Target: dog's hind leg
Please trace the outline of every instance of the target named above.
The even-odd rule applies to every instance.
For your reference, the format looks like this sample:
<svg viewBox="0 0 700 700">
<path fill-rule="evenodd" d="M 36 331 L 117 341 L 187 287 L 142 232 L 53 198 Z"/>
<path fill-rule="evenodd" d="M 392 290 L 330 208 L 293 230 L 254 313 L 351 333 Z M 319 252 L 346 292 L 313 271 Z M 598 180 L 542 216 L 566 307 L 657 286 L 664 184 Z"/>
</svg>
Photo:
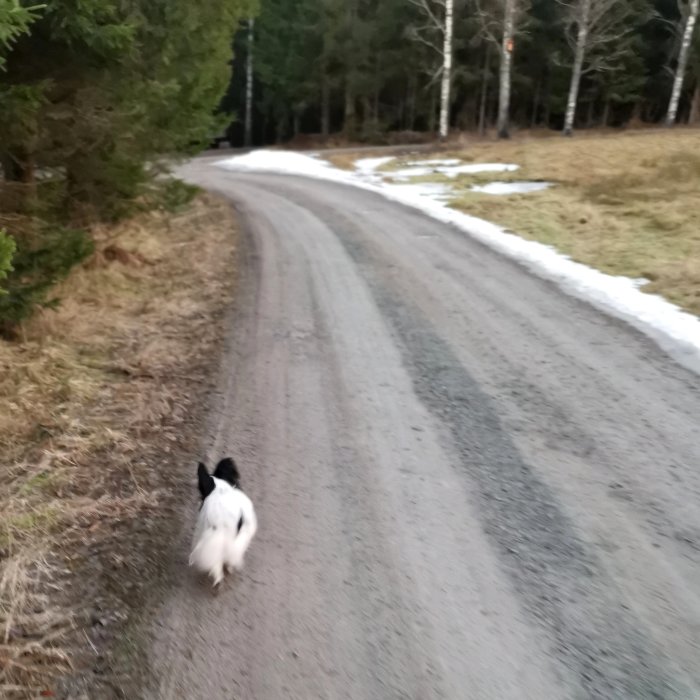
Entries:
<svg viewBox="0 0 700 700">
<path fill-rule="evenodd" d="M 211 569 L 210 574 L 213 580 L 213 585 L 216 589 L 220 585 L 223 580 L 224 576 L 224 568 L 222 563 L 218 563 Z"/>
</svg>

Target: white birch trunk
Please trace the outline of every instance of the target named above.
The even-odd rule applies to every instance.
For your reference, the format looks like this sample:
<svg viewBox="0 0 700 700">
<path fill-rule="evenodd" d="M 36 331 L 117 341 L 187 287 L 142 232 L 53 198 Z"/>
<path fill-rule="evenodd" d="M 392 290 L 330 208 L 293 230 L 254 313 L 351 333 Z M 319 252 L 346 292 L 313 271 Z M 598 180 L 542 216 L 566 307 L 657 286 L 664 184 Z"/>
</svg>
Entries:
<svg viewBox="0 0 700 700">
<path fill-rule="evenodd" d="M 512 50 L 513 46 L 516 4 L 516 0 L 505 0 L 504 12 L 503 35 L 501 51 L 499 97 L 499 102 L 497 124 L 498 138 L 509 138 L 509 117 L 512 69 Z"/>
<path fill-rule="evenodd" d="M 565 121 L 563 133 L 567 136 L 571 136 L 573 132 L 574 123 L 584 59 L 588 38 L 588 27 L 590 19 L 591 0 L 580 0 L 580 14 L 578 18 L 578 29 L 574 61 L 568 98 L 565 117 Z"/>
<path fill-rule="evenodd" d="M 249 147 L 252 143 L 252 115 L 253 93 L 254 45 L 254 19 L 250 18 L 248 25 L 248 41 L 246 67 L 246 94 L 245 115 L 244 138 L 244 145 Z"/>
<path fill-rule="evenodd" d="M 697 20 L 700 7 L 700 0 L 690 0 L 689 7 L 689 12 L 683 35 L 679 57 L 666 119 L 666 125 L 671 126 L 676 123 L 678 107 L 692 39 L 693 33 Z"/>
<path fill-rule="evenodd" d="M 439 130 L 439 134 L 440 140 L 444 140 L 448 137 L 449 127 L 450 105 L 450 95 L 453 51 L 453 18 L 454 0 L 446 0 L 445 7 L 445 20 L 443 54 L 443 67 L 441 87 L 440 119 Z"/>
</svg>

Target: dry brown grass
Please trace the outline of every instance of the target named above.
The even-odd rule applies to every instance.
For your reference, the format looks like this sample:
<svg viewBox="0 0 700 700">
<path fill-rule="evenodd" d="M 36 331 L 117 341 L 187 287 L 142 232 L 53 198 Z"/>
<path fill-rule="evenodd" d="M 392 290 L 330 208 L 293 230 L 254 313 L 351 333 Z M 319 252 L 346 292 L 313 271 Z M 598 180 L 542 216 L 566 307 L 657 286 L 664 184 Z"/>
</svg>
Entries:
<svg viewBox="0 0 700 700">
<path fill-rule="evenodd" d="M 353 170 L 355 162 L 360 158 L 364 158 L 381 157 L 382 152 L 378 150 L 360 154 L 354 151 L 339 152 L 337 153 L 321 154 L 321 157 L 329 162 L 337 168 L 345 170 Z"/>
<path fill-rule="evenodd" d="M 387 176 L 407 161 L 433 157 L 458 157 L 467 162 L 506 162 L 521 165 L 520 170 L 511 173 L 464 176 L 449 181 L 456 189 L 453 206 L 473 215 L 498 223 L 524 237 L 551 245 L 574 259 L 609 273 L 651 280 L 643 291 L 661 294 L 690 311 L 700 314 L 700 130 L 658 130 L 639 132 L 580 134 L 571 139 L 527 135 L 505 142 L 481 140 L 440 149 L 431 155 L 423 153 L 391 162 L 385 168 Z M 471 185 L 493 180 L 522 180 L 550 180 L 556 184 L 549 190 L 521 195 L 493 196 L 468 191 Z M 346 166 L 353 158 L 353 154 L 345 153 L 341 157 Z M 434 181 L 444 179 L 438 174 L 420 179 Z"/>
<path fill-rule="evenodd" d="M 527 195 L 495 197 L 467 192 L 468 181 L 462 180 L 463 191 L 452 204 L 475 215 L 501 224 L 527 238 L 550 244 L 574 259 L 609 273 L 650 280 L 644 291 L 660 294 L 690 311 L 700 314 L 700 131 L 659 132 L 652 133 L 630 133 L 615 137 L 580 138 L 492 145 L 468 152 L 473 158 L 515 162 L 521 165 L 521 171 L 509 174 L 509 179 L 550 180 L 557 184 L 552 189 Z"/>
<path fill-rule="evenodd" d="M 0 461 L 4 466 L 0 489 L 0 697 L 36 697 L 72 666 L 69 638 L 79 632 L 93 645 L 81 625 L 91 600 L 76 606 L 84 564 L 94 555 L 125 558 L 107 545 L 118 532 L 145 522 L 164 498 L 168 483 L 154 466 L 153 455 L 159 453 L 162 461 L 182 447 L 187 422 L 193 420 L 195 389 L 211 359 L 220 334 L 220 316 L 230 297 L 234 254 L 233 217 L 228 205 L 202 196 L 178 217 L 162 213 L 141 216 L 114 229 L 96 231 L 98 253 L 61 286 L 59 310 L 45 312 L 24 327 L 22 343 L 0 342 Z M 129 561 L 114 564 L 129 570 Z M 92 575 L 101 575 L 92 562 Z"/>
<path fill-rule="evenodd" d="M 408 159 L 415 159 L 429 156 L 424 156 L 425 153 L 433 153 L 436 146 L 429 144 L 415 144 L 409 145 L 369 148 L 371 147 L 364 147 L 360 150 L 351 149 L 325 152 L 320 150 L 318 155 L 336 167 L 345 170 L 353 170 L 355 162 L 360 158 L 371 158 L 387 156 L 391 155 L 396 157 L 398 162 L 402 162 Z"/>
</svg>

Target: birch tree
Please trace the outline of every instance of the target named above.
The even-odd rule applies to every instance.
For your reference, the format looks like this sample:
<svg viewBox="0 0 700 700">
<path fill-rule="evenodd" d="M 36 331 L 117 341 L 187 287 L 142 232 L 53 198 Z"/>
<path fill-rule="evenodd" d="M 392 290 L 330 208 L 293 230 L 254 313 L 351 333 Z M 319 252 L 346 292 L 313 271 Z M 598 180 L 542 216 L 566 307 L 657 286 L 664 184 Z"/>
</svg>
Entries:
<svg viewBox="0 0 700 700">
<path fill-rule="evenodd" d="M 640 17 L 638 5 L 633 2 L 614 0 L 558 0 L 566 8 L 565 25 L 565 33 L 567 41 L 573 53 L 573 60 L 571 77 L 567 100 L 563 133 L 568 136 L 572 135 L 573 131 L 581 79 L 587 73 L 606 70 L 615 64 L 630 48 L 629 40 L 637 25 L 631 19 Z"/>
<path fill-rule="evenodd" d="M 672 90 L 665 121 L 667 126 L 671 126 L 675 124 L 677 117 L 678 107 L 688 60 L 693 34 L 698 18 L 700 7 L 700 0 L 689 0 L 687 9 L 682 13 L 686 15 L 684 31 L 683 31 L 680 50 Z"/>
<path fill-rule="evenodd" d="M 412 4 L 420 9 L 427 23 L 420 27 L 414 27 L 410 29 L 410 35 L 415 39 L 429 46 L 438 53 L 441 59 L 441 64 L 433 76 L 433 80 L 441 78 L 440 103 L 439 136 L 442 141 L 448 137 L 450 113 L 454 25 L 454 0 L 410 0 Z M 441 41 L 435 42 L 429 37 L 437 33 Z"/>
<path fill-rule="evenodd" d="M 487 0 L 486 4 L 482 5 L 481 0 L 476 0 L 477 15 L 481 23 L 482 32 L 486 39 L 499 47 L 500 66 L 499 71 L 499 91 L 497 125 L 498 138 L 509 138 L 510 132 L 510 111 L 513 64 L 513 57 L 516 35 L 519 29 L 519 20 L 528 0 Z"/>
<path fill-rule="evenodd" d="M 453 46 L 454 8 L 454 0 L 445 0 L 445 25 L 443 49 L 443 59 L 444 57 L 441 87 L 441 96 L 440 119 L 439 135 L 441 140 L 445 140 L 448 136 L 449 126 L 450 98 L 450 93 L 452 70 Z"/>
<path fill-rule="evenodd" d="M 578 26 L 574 48 L 574 59 L 570 86 L 567 101 L 564 128 L 564 135 L 572 135 L 579 90 L 583 67 L 583 63 L 588 42 L 592 0 L 581 0 L 571 7 L 571 23 Z"/>
<path fill-rule="evenodd" d="M 253 95 L 254 67 L 254 24 L 255 20 L 252 17 L 248 22 L 247 53 L 246 60 L 246 93 L 245 114 L 244 137 L 244 145 L 247 147 L 252 144 L 252 117 Z"/>
<path fill-rule="evenodd" d="M 504 0 L 504 9 L 503 26 L 501 46 L 499 92 L 497 127 L 498 138 L 509 138 L 509 121 L 512 75 L 512 59 L 514 43 L 516 8 L 517 0 Z"/>
</svg>

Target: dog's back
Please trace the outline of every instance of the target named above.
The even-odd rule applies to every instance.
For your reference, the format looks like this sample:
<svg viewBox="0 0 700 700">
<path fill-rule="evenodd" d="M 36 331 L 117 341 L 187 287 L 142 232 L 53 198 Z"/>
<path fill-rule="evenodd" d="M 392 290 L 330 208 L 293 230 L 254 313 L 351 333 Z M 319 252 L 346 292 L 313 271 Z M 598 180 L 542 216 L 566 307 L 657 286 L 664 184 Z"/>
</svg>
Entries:
<svg viewBox="0 0 700 700">
<path fill-rule="evenodd" d="M 198 570 L 211 576 L 216 586 L 223 578 L 224 570 L 242 569 L 245 553 L 257 529 L 257 520 L 251 500 L 239 489 L 240 478 L 232 460 L 222 460 L 212 476 L 208 474 L 204 465 L 200 464 L 198 473 L 199 485 L 203 500 L 200 510 L 194 538 L 194 544 L 190 559 L 190 565 L 195 566 Z"/>
</svg>

